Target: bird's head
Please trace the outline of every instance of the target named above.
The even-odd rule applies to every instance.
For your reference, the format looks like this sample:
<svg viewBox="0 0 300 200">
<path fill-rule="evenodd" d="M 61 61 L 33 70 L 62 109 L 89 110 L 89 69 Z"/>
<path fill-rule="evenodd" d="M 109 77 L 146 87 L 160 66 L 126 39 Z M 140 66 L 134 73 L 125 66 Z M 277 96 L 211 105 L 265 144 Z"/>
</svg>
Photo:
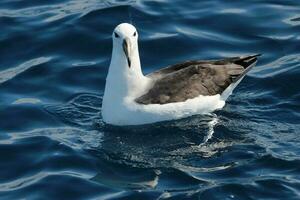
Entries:
<svg viewBox="0 0 300 200">
<path fill-rule="evenodd" d="M 136 29 L 133 25 L 126 23 L 121 23 L 123 24 L 119 24 L 114 30 L 112 35 L 113 41 L 113 48 L 115 48 L 122 51 L 124 55 L 126 58 L 129 69 L 130 68 L 132 64 L 132 57 L 134 52 L 137 51 L 137 44 L 138 34 Z"/>
</svg>

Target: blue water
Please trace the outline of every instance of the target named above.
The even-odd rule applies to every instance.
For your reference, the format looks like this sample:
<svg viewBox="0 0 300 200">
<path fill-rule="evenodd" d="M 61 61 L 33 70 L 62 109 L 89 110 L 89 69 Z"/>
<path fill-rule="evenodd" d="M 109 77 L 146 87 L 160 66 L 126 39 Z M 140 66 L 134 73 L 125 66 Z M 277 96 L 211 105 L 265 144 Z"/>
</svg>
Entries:
<svg viewBox="0 0 300 200">
<path fill-rule="evenodd" d="M 300 0 L 250 0 L 240 1 L 218 0 L 189 1 L 177 0 L 146 1 L 64 0 L 13 0 L 2 0 L 0 6 L 0 199 L 128 199 L 132 200 L 163 199 L 300 199 L 300 35 Z M 101 104 L 111 51 L 111 34 L 115 26 L 122 22 L 130 22 L 136 26 L 140 34 L 139 43 L 143 71 L 147 73 L 169 64 L 192 59 L 208 59 L 256 53 L 264 53 L 257 65 L 242 82 L 229 99 L 224 109 L 207 116 L 195 116 L 181 120 L 134 127 L 116 127 L 105 125 L 101 118 Z"/>
</svg>

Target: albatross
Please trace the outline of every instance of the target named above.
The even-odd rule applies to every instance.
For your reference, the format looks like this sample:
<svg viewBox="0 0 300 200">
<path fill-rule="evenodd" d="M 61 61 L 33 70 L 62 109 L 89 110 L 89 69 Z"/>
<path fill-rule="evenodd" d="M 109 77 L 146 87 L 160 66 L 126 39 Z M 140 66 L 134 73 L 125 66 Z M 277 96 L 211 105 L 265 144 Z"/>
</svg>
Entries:
<svg viewBox="0 0 300 200">
<path fill-rule="evenodd" d="M 136 29 L 133 25 L 126 23 L 122 23 L 115 28 L 112 34 L 113 42 L 113 46 L 111 60 L 106 80 L 105 89 L 102 104 L 102 117 L 104 122 L 109 124 L 121 126 L 126 125 L 138 125 L 178 119 L 198 114 L 207 114 L 216 110 L 224 107 L 225 101 L 249 70 L 256 64 L 259 54 L 255 55 L 235 57 L 218 60 L 200 60 L 188 61 L 172 65 L 166 67 L 146 75 L 142 73 L 138 47 L 138 33 Z"/>
</svg>

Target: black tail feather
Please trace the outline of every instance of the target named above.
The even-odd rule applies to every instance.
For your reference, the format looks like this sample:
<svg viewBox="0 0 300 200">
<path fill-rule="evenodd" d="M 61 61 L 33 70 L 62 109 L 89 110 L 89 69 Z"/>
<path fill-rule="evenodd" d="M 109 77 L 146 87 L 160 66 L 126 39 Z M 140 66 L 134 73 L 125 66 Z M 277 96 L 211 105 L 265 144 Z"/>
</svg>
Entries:
<svg viewBox="0 0 300 200">
<path fill-rule="evenodd" d="M 243 57 L 240 58 L 235 60 L 234 63 L 242 66 L 246 69 L 247 68 L 257 61 L 257 57 L 263 55 L 261 54 L 256 54 L 254 55 Z"/>
<path fill-rule="evenodd" d="M 239 80 L 243 77 L 244 77 L 246 73 L 247 73 L 252 69 L 250 68 L 254 67 L 257 60 L 257 57 L 262 55 L 260 54 L 255 54 L 257 55 L 253 55 L 240 58 L 233 62 L 236 64 L 240 65 L 240 66 L 244 67 L 245 71 L 244 69 L 243 73 L 236 77 L 234 77 L 234 81 L 232 82 L 237 82 Z"/>
</svg>

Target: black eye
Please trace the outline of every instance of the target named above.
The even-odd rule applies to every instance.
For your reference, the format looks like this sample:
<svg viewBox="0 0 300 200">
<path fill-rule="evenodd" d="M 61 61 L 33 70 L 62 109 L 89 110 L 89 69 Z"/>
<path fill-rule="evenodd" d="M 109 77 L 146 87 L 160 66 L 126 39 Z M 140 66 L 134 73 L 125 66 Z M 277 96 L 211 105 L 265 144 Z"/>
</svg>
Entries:
<svg viewBox="0 0 300 200">
<path fill-rule="evenodd" d="M 137 36 L 135 35 L 138 33 L 134 32 L 133 36 Z"/>
<path fill-rule="evenodd" d="M 119 38 L 119 36 L 115 31 L 114 33 L 115 37 L 118 38 Z"/>
</svg>

